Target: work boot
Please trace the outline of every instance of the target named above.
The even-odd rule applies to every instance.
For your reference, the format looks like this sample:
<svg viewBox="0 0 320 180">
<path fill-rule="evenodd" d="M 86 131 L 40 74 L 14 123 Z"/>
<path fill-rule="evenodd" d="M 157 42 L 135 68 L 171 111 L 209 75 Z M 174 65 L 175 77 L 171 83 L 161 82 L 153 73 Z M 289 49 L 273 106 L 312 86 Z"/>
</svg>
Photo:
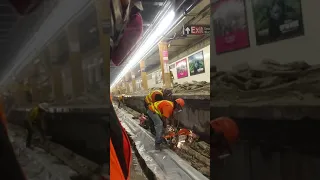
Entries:
<svg viewBox="0 0 320 180">
<path fill-rule="evenodd" d="M 161 149 L 168 149 L 169 147 L 169 145 L 165 143 L 161 143 L 160 146 Z"/>
<path fill-rule="evenodd" d="M 155 150 L 160 150 L 161 152 L 161 144 L 156 143 L 155 146 Z"/>
</svg>

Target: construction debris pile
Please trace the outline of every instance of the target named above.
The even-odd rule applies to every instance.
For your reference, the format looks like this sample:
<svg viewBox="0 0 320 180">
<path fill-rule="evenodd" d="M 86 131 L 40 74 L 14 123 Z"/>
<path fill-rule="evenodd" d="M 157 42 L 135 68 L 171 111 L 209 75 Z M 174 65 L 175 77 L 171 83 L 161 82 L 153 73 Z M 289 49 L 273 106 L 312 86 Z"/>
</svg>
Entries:
<svg viewBox="0 0 320 180">
<path fill-rule="evenodd" d="M 214 71 L 211 74 L 211 97 L 216 100 L 237 101 L 264 101 L 262 100 L 268 101 L 272 100 L 282 102 L 294 102 L 304 100 L 309 97 L 319 97 L 319 85 L 320 66 L 312 66 L 303 61 L 287 63 L 288 64 L 281 64 L 273 60 L 263 60 L 260 65 L 254 68 L 249 66 L 248 64 L 242 64 L 235 66 L 231 72 L 221 72 Z"/>
<path fill-rule="evenodd" d="M 172 92 L 178 94 L 192 94 L 205 95 L 209 95 L 210 91 L 210 83 L 205 81 L 192 81 L 192 83 L 188 82 L 186 82 L 182 84 L 174 83 L 174 87 L 172 88 Z M 131 93 L 131 95 L 137 95 L 146 94 L 148 93 L 143 90 L 141 90 L 134 93 Z M 149 88 L 148 92 L 149 91 L 159 89 L 159 87 L 152 87 L 154 88 Z"/>
<path fill-rule="evenodd" d="M 107 99 L 109 97 L 106 92 L 107 87 L 105 86 L 101 86 L 103 87 L 99 87 L 93 88 L 87 91 L 87 92 L 75 97 L 73 97 L 70 95 L 66 95 L 65 98 L 65 102 L 62 104 L 67 105 L 75 104 L 77 105 L 82 104 L 80 105 L 87 104 L 96 104 L 94 105 L 101 104 L 105 104 Z M 54 99 L 52 96 L 50 103 L 51 102 L 53 102 L 52 104 L 56 104 L 59 102 L 54 102 Z"/>
<path fill-rule="evenodd" d="M 204 175 L 210 179 L 210 145 L 207 143 L 203 141 L 195 141 L 189 144 L 187 143 L 182 145 L 175 149 L 175 152 L 181 157 L 191 164 L 191 166 L 192 166 Z"/>
<path fill-rule="evenodd" d="M 66 101 L 66 104 L 102 104 L 106 103 L 106 97 L 100 97 L 103 95 L 92 94 L 86 93 L 88 94 L 83 94 L 80 96 L 74 98 L 70 98 L 70 99 Z"/>
<path fill-rule="evenodd" d="M 196 92 L 204 94 L 209 94 L 210 92 L 210 83 L 205 81 L 192 81 L 192 83 L 184 82 L 186 83 L 181 84 L 175 83 L 174 85 L 173 92 L 176 93 L 187 93 Z"/>
</svg>

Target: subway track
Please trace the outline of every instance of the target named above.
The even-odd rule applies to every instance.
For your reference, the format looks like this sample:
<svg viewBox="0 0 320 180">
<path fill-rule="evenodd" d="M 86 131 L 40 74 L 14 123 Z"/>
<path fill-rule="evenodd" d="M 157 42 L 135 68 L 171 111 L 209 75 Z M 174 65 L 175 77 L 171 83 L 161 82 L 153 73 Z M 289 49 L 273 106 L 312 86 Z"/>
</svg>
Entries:
<svg viewBox="0 0 320 180">
<path fill-rule="evenodd" d="M 137 121 L 134 120 L 132 115 L 125 110 L 114 107 L 119 118 L 123 126 L 131 137 L 134 146 L 138 151 L 138 152 L 143 159 L 146 164 L 147 168 L 152 172 L 156 179 L 163 180 L 171 179 L 182 180 L 207 180 L 208 178 L 200 172 L 193 167 L 191 162 L 188 162 L 180 157 L 173 151 L 169 149 L 165 149 L 160 152 L 154 150 L 154 138 L 149 131 L 146 130 L 139 126 Z"/>
</svg>

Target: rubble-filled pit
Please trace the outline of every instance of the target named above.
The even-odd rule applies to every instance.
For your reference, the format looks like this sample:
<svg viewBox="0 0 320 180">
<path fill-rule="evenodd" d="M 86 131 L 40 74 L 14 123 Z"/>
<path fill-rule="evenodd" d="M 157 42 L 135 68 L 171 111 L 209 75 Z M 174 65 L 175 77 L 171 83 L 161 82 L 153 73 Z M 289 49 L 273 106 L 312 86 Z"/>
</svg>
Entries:
<svg viewBox="0 0 320 180">
<path fill-rule="evenodd" d="M 199 139 L 199 140 L 193 142 L 189 145 L 180 146 L 180 148 L 171 149 L 175 152 L 183 159 L 187 161 L 191 166 L 200 172 L 205 176 L 209 178 L 210 178 L 210 144 L 207 142 L 201 140 L 201 135 Z M 128 107 L 124 106 L 123 108 L 130 114 L 136 117 L 140 116 L 141 113 L 135 111 Z"/>
<path fill-rule="evenodd" d="M 300 103 L 303 101 L 307 100 L 311 97 L 319 100 L 319 83 L 320 65 L 312 66 L 304 62 L 294 62 L 286 64 L 281 64 L 273 60 L 263 60 L 258 66 L 254 67 L 250 66 L 247 64 L 240 64 L 232 68 L 232 71 L 215 71 L 211 73 L 211 97 L 215 100 L 214 103 L 218 103 L 222 101 L 227 101 L 235 103 L 253 103 L 257 102 L 264 103 Z"/>
<path fill-rule="evenodd" d="M 168 89 L 171 89 L 174 94 L 194 95 L 209 95 L 210 93 L 210 83 L 205 81 L 192 81 L 191 83 L 189 82 L 181 83 L 183 84 L 174 83 L 174 87 Z M 135 91 L 137 92 L 123 93 L 126 95 L 145 95 L 153 90 L 157 90 L 161 88 L 155 87 L 151 88 L 149 88 L 148 91 L 141 90 Z"/>
<path fill-rule="evenodd" d="M 320 104 L 319 83 L 320 65 L 310 65 L 303 61 L 294 62 L 283 64 L 273 60 L 263 60 L 258 66 L 251 66 L 247 64 L 240 64 L 234 67 L 229 71 L 221 71 L 215 67 L 212 68 L 211 78 L 211 104 L 218 116 L 222 114 L 229 113 L 228 115 L 243 118 L 257 118 L 265 117 L 265 119 L 301 119 L 307 115 L 314 118 L 320 117 L 316 111 Z"/>
</svg>

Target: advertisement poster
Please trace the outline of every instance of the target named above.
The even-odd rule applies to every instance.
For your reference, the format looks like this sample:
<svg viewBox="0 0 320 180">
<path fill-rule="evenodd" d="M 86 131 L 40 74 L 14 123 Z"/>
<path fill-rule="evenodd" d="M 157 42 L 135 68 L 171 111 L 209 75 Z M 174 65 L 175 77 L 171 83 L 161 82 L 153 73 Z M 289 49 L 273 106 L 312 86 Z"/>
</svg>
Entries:
<svg viewBox="0 0 320 180">
<path fill-rule="evenodd" d="M 161 71 L 156 71 L 155 74 L 155 84 L 161 84 L 162 82 L 162 71 L 160 70 Z"/>
<path fill-rule="evenodd" d="M 164 69 L 164 73 L 169 73 L 168 57 L 168 51 L 163 51 L 163 57 Z"/>
<path fill-rule="evenodd" d="M 213 13 L 212 17 L 213 21 L 214 33 L 216 48 L 216 53 L 219 54 L 236 50 L 242 49 L 250 46 L 247 21 L 246 14 L 246 10 L 244 0 L 217 0 L 212 6 Z"/>
<path fill-rule="evenodd" d="M 183 59 L 183 60 L 176 62 L 177 77 L 178 79 L 186 77 L 188 77 L 187 61 L 187 59 Z"/>
<path fill-rule="evenodd" d="M 205 72 L 205 67 L 204 60 L 203 51 L 201 51 L 188 57 L 189 65 L 190 76 L 191 76 L 203 73 Z"/>
<path fill-rule="evenodd" d="M 304 31 L 302 18 L 301 5 L 301 0 L 252 0 L 253 7 L 253 11 L 255 26 L 256 35 L 256 39 L 257 45 L 267 44 L 268 43 L 304 35 Z"/>
</svg>

